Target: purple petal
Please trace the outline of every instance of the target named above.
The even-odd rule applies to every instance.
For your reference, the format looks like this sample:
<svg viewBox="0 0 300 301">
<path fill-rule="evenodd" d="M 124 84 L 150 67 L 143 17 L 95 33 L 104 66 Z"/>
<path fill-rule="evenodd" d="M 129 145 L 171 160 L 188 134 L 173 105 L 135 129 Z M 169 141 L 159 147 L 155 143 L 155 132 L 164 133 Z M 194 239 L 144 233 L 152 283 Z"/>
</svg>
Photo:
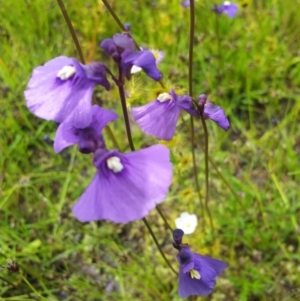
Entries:
<svg viewBox="0 0 300 301">
<path fill-rule="evenodd" d="M 115 34 L 112 39 L 110 38 L 103 40 L 101 44 L 100 43 L 101 48 L 105 51 L 107 55 L 111 56 L 116 62 L 120 62 L 121 55 L 125 50 L 134 51 L 135 51 L 135 45 L 133 39 L 128 36 L 129 35 L 123 34 Z"/>
<path fill-rule="evenodd" d="M 91 105 L 93 89 L 96 84 L 102 84 L 108 88 L 107 80 L 99 65 L 85 66 L 81 64 L 74 59 L 61 56 L 48 62 L 43 66 L 38 67 L 34 70 L 31 78 L 28 84 L 28 89 L 24 92 L 27 106 L 32 113 L 41 118 L 48 120 L 52 120 L 61 123 L 68 117 L 76 127 L 84 127 L 88 126 L 92 119 Z M 58 77 L 58 72 L 67 66 L 71 66 L 75 68 L 75 73 L 68 78 L 64 80 Z"/>
<path fill-rule="evenodd" d="M 199 113 L 195 108 L 193 105 L 193 103 L 192 98 L 188 95 L 176 95 L 174 91 L 172 90 L 170 93 L 175 101 L 177 106 L 181 108 L 180 109 L 184 110 L 190 114 L 196 117 L 199 117 Z"/>
<path fill-rule="evenodd" d="M 216 123 L 222 128 L 225 130 L 227 130 L 230 128 L 230 124 L 225 114 L 224 110 L 220 107 L 213 104 L 214 103 L 207 102 L 204 106 L 204 117 L 210 119 Z"/>
<path fill-rule="evenodd" d="M 71 121 L 72 120 L 68 119 L 59 125 L 61 126 L 58 127 L 54 141 L 54 151 L 57 153 L 63 149 L 71 145 L 78 143 L 83 149 L 83 145 L 87 145 L 91 149 L 98 146 L 99 141 L 101 145 L 102 140 L 98 140 L 102 137 L 101 132 L 106 125 L 110 122 L 118 118 L 118 116 L 115 112 L 102 108 L 95 104 L 92 108 L 92 121 L 89 126 L 83 129 L 77 128 L 73 126 Z"/>
<path fill-rule="evenodd" d="M 228 4 L 225 3 L 230 1 L 225 1 L 223 4 L 223 13 L 224 13 L 230 17 L 230 18 L 234 18 L 236 15 L 238 11 L 238 6 L 236 4 L 232 3 L 228 3 Z"/>
<path fill-rule="evenodd" d="M 238 7 L 237 5 L 233 3 L 228 1 L 224 1 L 221 5 L 217 6 L 216 5 L 211 9 L 215 12 L 220 15 L 223 13 L 224 13 L 230 17 L 230 18 L 234 18 L 236 15 L 238 11 Z"/>
<path fill-rule="evenodd" d="M 158 69 L 156 65 L 156 61 L 154 56 L 150 51 L 146 50 L 141 51 L 137 52 L 134 52 L 127 50 L 122 54 L 122 61 L 123 67 L 125 74 L 128 79 L 130 78 L 130 71 L 133 65 L 137 66 L 143 69 L 143 70 L 148 76 L 157 81 L 158 81 L 162 78 L 162 74 L 161 73 Z"/>
<path fill-rule="evenodd" d="M 113 37 L 113 41 L 114 41 L 119 50 L 119 53 L 121 53 L 125 50 L 135 51 L 136 48 L 134 42 L 132 38 L 131 38 L 126 34 L 115 34 Z"/>
<path fill-rule="evenodd" d="M 109 38 L 104 40 L 103 40 L 100 45 L 100 47 L 104 50 L 106 54 L 112 57 L 115 61 L 119 61 L 120 59 L 120 55 L 117 46 L 113 40 L 114 39 Z"/>
<path fill-rule="evenodd" d="M 75 144 L 79 142 L 79 138 L 74 132 L 74 128 L 71 123 L 67 122 L 62 122 L 59 126 L 56 132 L 56 134 L 54 140 L 54 149 L 55 153 L 58 153 L 67 147 Z"/>
<path fill-rule="evenodd" d="M 154 135 L 159 139 L 170 140 L 174 137 L 177 121 L 180 113 L 180 109 L 173 100 L 162 102 L 156 100 L 146 105 L 132 109 L 134 119 L 142 130 L 144 132 L 150 135 Z"/>
<path fill-rule="evenodd" d="M 216 282 L 216 277 L 220 275 L 227 265 L 225 262 L 212 258 L 204 256 L 199 254 L 194 253 L 194 265 L 193 269 L 200 273 L 200 279 L 191 278 L 187 268 L 184 264 L 180 266 L 179 279 L 179 287 L 178 292 L 181 298 L 185 298 L 191 295 L 195 295 L 206 296 L 212 292 L 215 286 Z"/>
<path fill-rule="evenodd" d="M 112 121 L 116 120 L 119 116 L 113 111 L 100 107 L 97 105 L 93 105 L 92 109 L 93 115 L 93 120 L 90 126 L 92 127 L 98 132 L 102 131 L 107 124 Z"/>
<path fill-rule="evenodd" d="M 155 145 L 148 148 L 126 154 L 122 154 L 116 151 L 109 152 L 102 156 L 96 163 L 98 170 L 94 178 L 88 187 L 73 208 L 73 215 L 82 222 L 94 221 L 103 219 L 118 223 L 126 223 L 131 221 L 140 219 L 147 215 L 157 204 L 162 202 L 166 196 L 172 179 L 172 166 L 170 162 L 170 157 L 169 150 L 162 145 Z M 124 167 L 120 172 L 114 172 L 107 167 L 106 160 L 113 156 L 119 157 Z"/>
<path fill-rule="evenodd" d="M 88 65 L 82 65 L 85 71 L 85 75 L 86 75 L 88 79 L 94 82 L 99 85 L 103 86 L 107 91 L 110 90 L 110 82 L 107 80 L 106 75 L 106 71 L 105 66 L 98 62 L 93 62 Z"/>
</svg>

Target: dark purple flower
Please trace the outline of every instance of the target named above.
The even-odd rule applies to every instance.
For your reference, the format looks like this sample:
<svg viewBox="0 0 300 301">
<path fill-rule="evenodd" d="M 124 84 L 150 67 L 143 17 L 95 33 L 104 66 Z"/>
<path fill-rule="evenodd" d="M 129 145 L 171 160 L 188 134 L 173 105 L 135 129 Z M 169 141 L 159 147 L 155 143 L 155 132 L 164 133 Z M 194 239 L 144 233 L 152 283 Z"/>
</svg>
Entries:
<svg viewBox="0 0 300 301">
<path fill-rule="evenodd" d="M 173 90 L 169 93 L 163 93 L 159 95 L 157 99 L 143 106 L 132 109 L 133 116 L 135 120 L 144 133 L 156 136 L 158 139 L 169 140 L 175 135 L 176 124 L 181 110 L 189 111 L 192 106 L 192 100 L 190 96 L 186 95 L 176 95 Z"/>
<path fill-rule="evenodd" d="M 92 118 L 92 98 L 93 90 L 96 85 L 102 85 L 109 91 L 110 85 L 107 79 L 105 67 L 101 64 L 96 62 L 86 65 L 80 63 L 75 59 L 61 56 L 51 60 L 44 65 L 34 69 L 32 76 L 29 81 L 27 90 L 24 92 L 27 106 L 32 113 L 41 118 L 48 120 L 52 120 L 61 123 L 68 117 L 74 126 L 80 127 L 84 127 L 88 126 Z"/>
<path fill-rule="evenodd" d="M 78 128 L 73 126 L 69 119 L 66 120 L 62 123 L 58 127 L 54 141 L 54 151 L 57 153 L 70 145 L 79 144 L 79 151 L 83 153 L 90 153 L 95 151 L 100 148 L 104 148 L 105 146 L 104 140 L 101 132 L 106 125 L 110 122 L 118 118 L 118 115 L 112 111 L 102 108 L 96 105 L 92 106 L 92 118 L 91 122 L 89 126 L 84 128 Z"/>
<path fill-rule="evenodd" d="M 194 253 L 190 250 L 188 245 L 182 245 L 180 250 L 177 256 L 177 259 L 180 265 L 179 278 L 179 284 L 178 293 L 181 298 L 185 298 L 189 296 L 194 295 L 206 296 L 212 292 L 216 284 L 216 277 L 220 275 L 226 267 L 227 265 L 225 262 L 209 257 Z"/>
<path fill-rule="evenodd" d="M 94 164 L 97 168 L 97 172 L 92 181 L 73 208 L 73 212 L 76 218 L 82 222 L 86 222 L 100 220 L 108 220 L 117 223 L 125 223 L 143 218 L 158 204 L 162 202 L 166 196 L 172 179 L 172 167 L 169 150 L 164 145 L 155 145 L 141 150 L 123 154 L 116 150 L 112 151 L 97 150 L 94 156 Z"/>
<path fill-rule="evenodd" d="M 110 38 L 103 40 L 100 46 L 105 51 L 107 55 L 111 56 L 117 63 L 120 63 L 121 59 L 121 54 L 126 50 L 132 51 L 135 52 L 136 48 L 133 39 L 131 38 L 126 34 L 116 34 L 111 38 Z"/>
<path fill-rule="evenodd" d="M 238 6 L 235 4 L 229 1 L 224 1 L 221 5 L 213 7 L 213 11 L 214 11 L 219 15 L 223 13 L 227 15 L 231 18 L 234 18 L 236 15 L 238 10 Z"/>
<path fill-rule="evenodd" d="M 156 59 L 152 52 L 148 50 L 144 50 L 136 52 L 128 50 L 127 50 L 122 53 L 122 67 L 124 71 L 125 75 L 127 79 L 130 79 L 131 75 L 132 68 L 133 66 L 141 68 L 148 76 L 157 81 L 158 81 L 162 78 L 162 74 L 161 73 L 158 69 L 156 65 L 157 65 Z"/>
<path fill-rule="evenodd" d="M 190 7 L 190 0 L 186 0 L 188 1 L 181 1 L 181 4 L 183 8 L 187 8 Z"/>
</svg>

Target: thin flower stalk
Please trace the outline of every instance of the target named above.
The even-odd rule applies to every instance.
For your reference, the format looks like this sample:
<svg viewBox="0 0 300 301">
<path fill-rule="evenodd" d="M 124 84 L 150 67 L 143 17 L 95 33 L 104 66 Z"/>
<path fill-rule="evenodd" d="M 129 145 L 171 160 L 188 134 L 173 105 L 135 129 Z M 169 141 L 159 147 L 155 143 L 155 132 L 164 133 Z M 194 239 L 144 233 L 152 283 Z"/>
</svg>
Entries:
<svg viewBox="0 0 300 301">
<path fill-rule="evenodd" d="M 122 104 L 122 108 L 125 124 L 127 135 L 128 141 L 132 152 L 135 150 L 132 138 L 127 109 L 125 96 L 124 87 L 125 86 L 122 85 L 118 86 L 120 99 Z M 162 250 L 154 233 L 147 219 L 145 217 L 142 219 L 157 247 L 161 255 L 167 264 L 173 272 L 177 275 L 177 273 L 172 266 Z M 119 69 L 120 75 L 119 73 L 119 78 L 121 78 L 122 74 L 121 69 Z M 161 210 L 158 211 L 161 213 Z"/>
<path fill-rule="evenodd" d="M 134 150 L 134 146 L 132 140 L 130 126 L 127 111 L 126 101 L 124 89 L 123 87 L 119 86 L 119 95 L 121 100 L 122 106 L 123 113 L 125 122 L 126 130 L 128 136 L 128 140 L 131 150 Z M 102 0 L 103 3 L 120 28 L 124 31 L 126 31 L 126 29 L 123 24 L 115 13 L 112 8 L 106 0 Z M 158 212 L 164 221 L 167 227 L 172 231 L 172 228 L 167 221 L 161 209 L 157 206 L 156 208 Z M 120 69 L 119 70 L 119 77 L 118 81 L 123 83 L 122 73 Z M 134 42 L 137 49 L 140 49 L 139 45 L 135 42 L 134 38 L 129 33 L 129 37 L 131 37 Z M 161 80 L 159 81 L 158 81 L 162 88 L 166 88 L 162 80 Z M 125 100 L 123 102 L 122 99 L 123 99 Z M 126 115 L 127 117 L 124 116 Z M 129 138 L 130 135 L 130 140 Z"/>
<path fill-rule="evenodd" d="M 194 43 L 195 21 L 195 5 L 194 0 L 190 0 L 190 29 L 189 50 L 189 74 L 188 78 L 189 84 L 189 94 L 193 99 L 193 53 Z M 193 166 L 193 167 L 196 189 L 201 207 L 203 213 L 204 211 L 204 207 L 202 198 L 200 194 L 200 187 L 198 177 L 197 165 L 196 164 L 195 150 L 194 143 L 195 145 L 194 128 L 194 118 L 191 114 L 190 119 L 191 143 Z M 206 135 L 205 140 L 209 139 Z M 207 193 L 207 187 L 206 189 L 206 195 Z M 207 160 L 207 158 L 204 159 Z M 204 224 L 203 226 L 204 229 Z M 203 222 L 204 223 L 204 219 Z"/>
</svg>

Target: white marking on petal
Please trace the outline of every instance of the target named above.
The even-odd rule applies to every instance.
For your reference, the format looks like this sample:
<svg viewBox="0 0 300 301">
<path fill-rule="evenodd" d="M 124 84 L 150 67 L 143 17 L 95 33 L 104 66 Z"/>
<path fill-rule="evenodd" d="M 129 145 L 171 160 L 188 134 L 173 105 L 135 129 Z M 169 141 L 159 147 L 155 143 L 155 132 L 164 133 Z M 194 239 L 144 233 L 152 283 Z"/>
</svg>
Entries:
<svg viewBox="0 0 300 301">
<path fill-rule="evenodd" d="M 111 157 L 106 160 L 107 164 L 107 167 L 113 171 L 113 172 L 117 173 L 123 170 L 124 166 L 123 166 L 119 157 L 114 156 L 112 157 Z"/>
<path fill-rule="evenodd" d="M 230 1 L 225 1 L 223 2 L 224 6 L 228 6 L 232 4 L 231 3 Z"/>
<path fill-rule="evenodd" d="M 76 73 L 76 71 L 75 67 L 71 66 L 64 66 L 63 68 L 58 71 L 57 76 L 58 77 L 62 80 L 66 80 L 68 79 Z"/>
<path fill-rule="evenodd" d="M 172 98 L 170 94 L 165 92 L 166 93 L 161 93 L 157 98 L 158 101 L 163 102 L 173 99 Z"/>
<path fill-rule="evenodd" d="M 131 74 L 133 74 L 141 71 L 143 69 L 135 65 L 133 65 L 131 69 Z"/>
<path fill-rule="evenodd" d="M 196 279 L 200 279 L 201 277 L 200 273 L 197 271 L 193 269 L 192 269 L 188 272 L 190 272 L 190 275 L 192 279 L 195 278 Z"/>
</svg>

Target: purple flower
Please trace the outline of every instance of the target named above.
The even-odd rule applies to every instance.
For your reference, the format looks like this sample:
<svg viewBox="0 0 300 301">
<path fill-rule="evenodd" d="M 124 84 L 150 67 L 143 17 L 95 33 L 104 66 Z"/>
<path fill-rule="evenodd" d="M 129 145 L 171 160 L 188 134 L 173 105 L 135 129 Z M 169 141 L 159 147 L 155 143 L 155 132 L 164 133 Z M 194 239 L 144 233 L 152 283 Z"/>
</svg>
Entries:
<svg viewBox="0 0 300 301">
<path fill-rule="evenodd" d="M 183 8 L 187 8 L 190 7 L 190 0 L 186 0 L 188 1 L 181 1 L 181 4 Z"/>
<path fill-rule="evenodd" d="M 156 136 L 158 139 L 169 140 L 175 135 L 176 124 L 181 110 L 189 111 L 192 106 L 192 100 L 190 96 L 186 95 L 177 96 L 173 90 L 169 93 L 163 93 L 159 95 L 157 99 L 143 106 L 132 109 L 133 116 L 135 120 L 144 133 Z"/>
<path fill-rule="evenodd" d="M 213 7 L 213 11 L 220 15 L 220 14 L 224 13 L 230 17 L 230 18 L 234 18 L 236 15 L 238 10 L 238 6 L 236 4 L 232 3 L 229 1 L 224 1 L 221 5 Z"/>
<path fill-rule="evenodd" d="M 221 107 L 217 106 L 210 102 L 207 102 L 207 97 L 205 94 L 201 94 L 198 98 L 198 104 L 200 108 L 204 106 L 203 111 L 203 115 L 205 119 L 210 119 L 215 122 L 219 126 L 225 130 L 227 130 L 230 128 L 230 124 L 226 115 L 224 111 Z M 195 116 L 197 115 L 193 114 L 191 114 Z M 199 113 L 198 116 L 199 118 Z"/>
<path fill-rule="evenodd" d="M 159 81 L 162 77 L 161 72 L 157 69 L 156 64 L 156 60 L 154 56 L 150 51 L 146 50 L 140 51 L 136 51 L 136 48 L 133 39 L 126 34 L 116 34 L 113 38 L 105 39 L 101 44 L 102 49 L 110 56 L 115 60 L 115 62 L 121 66 L 125 75 L 128 80 L 131 76 L 131 70 L 133 66 L 141 68 L 148 76 L 157 81 Z"/>
<path fill-rule="evenodd" d="M 156 59 L 152 52 L 148 50 L 138 51 L 140 52 L 134 52 L 129 50 L 125 50 L 122 54 L 122 67 L 124 71 L 125 75 L 127 79 L 130 79 L 131 75 L 131 71 L 133 66 L 141 68 L 148 76 L 157 81 L 158 81 L 162 78 L 162 74 L 161 73 L 158 69 L 156 65 L 157 64 Z"/>
<path fill-rule="evenodd" d="M 134 53 L 136 48 L 133 39 L 131 38 L 126 34 L 116 34 L 111 38 L 110 38 L 103 40 L 101 44 L 100 43 L 101 48 L 105 51 L 107 55 L 111 56 L 117 63 L 120 63 L 121 59 L 121 54 L 126 50 L 133 51 Z"/>
<path fill-rule="evenodd" d="M 80 63 L 75 59 L 61 56 L 51 60 L 44 65 L 34 69 L 32 76 L 29 81 L 27 90 L 24 92 L 27 106 L 32 113 L 41 118 L 48 120 L 52 120 L 61 123 L 68 117 L 74 126 L 80 127 L 84 127 L 88 126 L 92 118 L 92 95 L 95 85 L 102 85 L 109 91 L 110 85 L 107 79 L 105 67 L 101 64 L 96 62 L 86 65 Z"/>
<path fill-rule="evenodd" d="M 172 179 L 172 167 L 169 150 L 164 145 L 155 145 L 141 150 L 123 154 L 116 150 L 112 151 L 97 150 L 94 156 L 94 164 L 97 168 L 97 172 L 92 181 L 73 208 L 73 213 L 78 220 L 85 222 L 100 220 L 108 220 L 117 223 L 125 223 L 143 218 L 158 204 L 162 202 L 166 196 Z"/>
<path fill-rule="evenodd" d="M 225 114 L 224 110 L 220 107 L 213 104 L 214 103 L 207 102 L 206 103 L 204 106 L 204 113 L 203 111 L 204 118 L 209 119 L 210 119 L 216 123 L 216 124 L 222 128 L 227 131 L 230 127 L 230 124 L 226 115 Z"/>
<path fill-rule="evenodd" d="M 156 65 L 158 65 L 164 58 L 164 52 L 156 49 L 149 49 L 145 47 L 141 47 L 141 50 L 144 51 L 149 50 L 153 55 L 154 56 Z M 133 65 L 130 71 L 131 74 L 134 74 L 142 70 L 142 68 L 135 65 Z"/>
<path fill-rule="evenodd" d="M 69 119 L 66 120 L 62 123 L 58 127 L 54 141 L 54 151 L 57 153 L 70 145 L 79 144 L 79 151 L 83 153 L 89 153 L 94 152 L 98 149 L 105 148 L 104 140 L 101 132 L 106 125 L 110 122 L 118 118 L 118 115 L 112 111 L 101 108 L 95 104 L 92 108 L 92 120 L 89 126 L 84 128 L 78 128 L 73 126 Z"/>
<path fill-rule="evenodd" d="M 216 284 L 216 277 L 220 275 L 227 265 L 225 262 L 209 257 L 194 253 L 190 250 L 188 245 L 184 243 L 181 247 L 177 256 L 177 259 L 180 265 L 179 278 L 179 284 L 178 293 L 181 298 L 185 298 L 189 296 L 194 295 L 206 296 L 212 292 Z"/>
</svg>

